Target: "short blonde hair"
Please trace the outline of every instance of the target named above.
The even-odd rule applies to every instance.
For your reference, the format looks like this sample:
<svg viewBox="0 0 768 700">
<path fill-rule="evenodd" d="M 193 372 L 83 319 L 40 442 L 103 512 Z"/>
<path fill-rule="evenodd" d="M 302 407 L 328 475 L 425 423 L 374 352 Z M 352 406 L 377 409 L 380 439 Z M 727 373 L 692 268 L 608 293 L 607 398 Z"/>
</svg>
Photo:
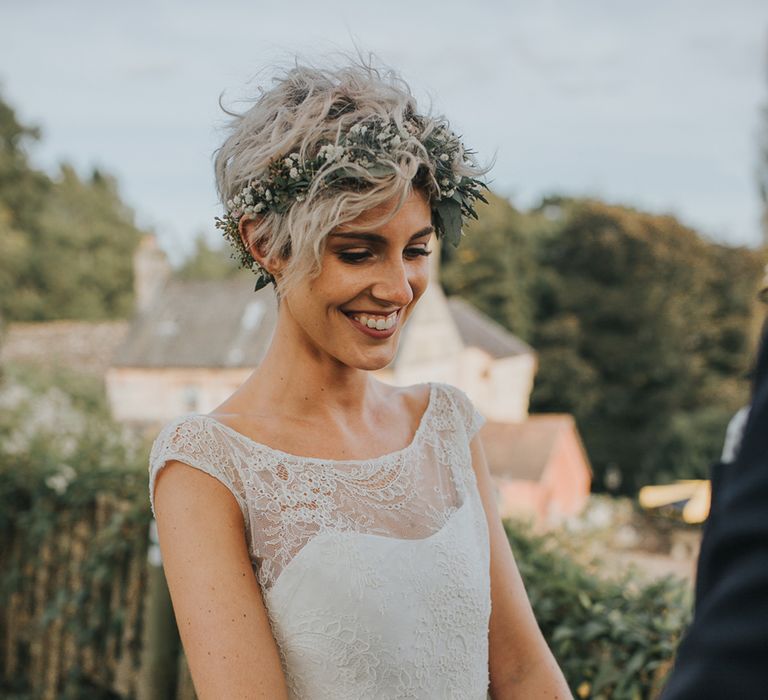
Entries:
<svg viewBox="0 0 768 700">
<path fill-rule="evenodd" d="M 431 202 L 439 194 L 439 186 L 435 179 L 435 168 L 424 145 L 425 139 L 437 128 L 448 125 L 444 118 L 418 114 L 415 98 L 406 82 L 392 69 L 379 69 L 361 59 L 349 59 L 341 67 L 319 68 L 295 63 L 277 75 L 268 89 L 261 88 L 251 107 L 242 113 L 227 112 L 231 118 L 226 139 L 215 155 L 215 169 L 218 194 L 225 207 L 250 181 L 267 172 L 271 164 L 297 151 L 302 158 L 315 156 L 323 144 L 334 143 L 356 123 L 375 118 L 401 126 L 417 117 L 421 133 L 406 141 L 387 160 L 387 168 L 382 172 L 359 167 L 355 173 L 356 187 L 348 189 L 332 189 L 312 186 L 303 201 L 295 201 L 285 212 L 267 211 L 253 218 L 245 248 L 259 247 L 268 261 L 279 257 L 286 261 L 280 275 L 278 297 L 287 293 L 301 277 L 319 274 L 326 236 L 340 225 L 385 202 L 396 201 L 396 206 L 389 216 L 394 216 L 414 187 L 422 191 Z M 468 154 L 457 165 L 459 175 L 475 176 L 485 172 Z"/>
</svg>

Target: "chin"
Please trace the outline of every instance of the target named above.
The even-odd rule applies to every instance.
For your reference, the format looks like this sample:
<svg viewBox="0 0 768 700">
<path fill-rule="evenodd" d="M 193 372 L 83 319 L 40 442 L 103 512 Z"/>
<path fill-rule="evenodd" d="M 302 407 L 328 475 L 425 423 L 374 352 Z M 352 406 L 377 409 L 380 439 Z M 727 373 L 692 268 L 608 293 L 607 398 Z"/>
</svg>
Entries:
<svg viewBox="0 0 768 700">
<path fill-rule="evenodd" d="M 345 362 L 348 366 L 367 371 L 374 371 L 382 369 L 386 367 L 391 363 L 395 356 L 397 345 L 389 352 L 385 353 L 381 353 L 377 356 L 373 357 L 359 357 L 358 359 Z"/>
</svg>

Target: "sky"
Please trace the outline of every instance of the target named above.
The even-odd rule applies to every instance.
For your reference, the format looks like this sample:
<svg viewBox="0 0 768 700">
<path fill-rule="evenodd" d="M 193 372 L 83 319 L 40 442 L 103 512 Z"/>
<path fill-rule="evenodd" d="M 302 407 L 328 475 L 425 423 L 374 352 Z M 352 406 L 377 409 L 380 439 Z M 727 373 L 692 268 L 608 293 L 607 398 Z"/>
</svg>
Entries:
<svg viewBox="0 0 768 700">
<path fill-rule="evenodd" d="M 711 239 L 735 245 L 758 245 L 760 208 L 755 179 L 762 105 L 768 105 L 768 2 L 761 0 L 647 0 L 643 3 L 620 0 L 498 0 L 364 3 L 347 0 L 272 2 L 164 0 L 119 3 L 89 0 L 0 2 L 0 95 L 13 106 L 23 123 L 40 126 L 43 139 L 29 148 L 33 163 L 53 174 L 65 160 L 87 175 L 95 166 L 117 177 L 121 196 L 135 212 L 137 224 L 155 232 L 173 261 L 179 263 L 201 232 L 214 244 L 221 240 L 212 220 L 221 213 L 215 191 L 211 155 L 224 138 L 226 119 L 218 99 L 237 109 L 275 69 L 295 57 L 321 63 L 334 53 L 360 48 L 402 73 L 421 103 L 444 115 L 484 163 L 496 158 L 489 177 L 492 189 L 524 209 L 549 194 L 592 196 L 654 212 L 673 214 Z"/>
</svg>

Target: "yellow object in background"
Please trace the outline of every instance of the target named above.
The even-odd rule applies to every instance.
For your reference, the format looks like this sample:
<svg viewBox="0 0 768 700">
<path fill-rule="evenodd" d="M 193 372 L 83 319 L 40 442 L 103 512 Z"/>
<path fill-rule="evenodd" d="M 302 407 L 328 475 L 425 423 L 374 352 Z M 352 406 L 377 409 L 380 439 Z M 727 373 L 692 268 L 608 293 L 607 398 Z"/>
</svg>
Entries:
<svg viewBox="0 0 768 700">
<path fill-rule="evenodd" d="M 697 524 L 706 520 L 709 512 L 711 500 L 711 485 L 709 480 L 683 480 L 667 485 L 655 485 L 643 487 L 639 493 L 639 502 L 642 507 L 648 509 L 658 508 L 684 502 L 682 509 L 682 519 L 688 524 Z"/>
</svg>

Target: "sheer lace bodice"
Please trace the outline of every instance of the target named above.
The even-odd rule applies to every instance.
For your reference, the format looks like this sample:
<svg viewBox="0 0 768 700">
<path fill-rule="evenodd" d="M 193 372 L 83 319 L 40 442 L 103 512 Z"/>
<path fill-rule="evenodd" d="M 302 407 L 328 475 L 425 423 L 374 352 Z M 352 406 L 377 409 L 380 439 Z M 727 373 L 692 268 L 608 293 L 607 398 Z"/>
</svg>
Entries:
<svg viewBox="0 0 768 700">
<path fill-rule="evenodd" d="M 166 424 L 155 441 L 150 456 L 150 500 L 153 508 L 155 476 L 168 460 L 177 460 L 204 471 L 221 481 L 233 494 L 241 508 L 253 568 L 262 590 L 292 698 L 485 698 L 488 685 L 488 623 L 490 612 L 489 550 L 486 521 L 476 485 L 468 443 L 485 420 L 461 390 L 446 384 L 431 382 L 429 402 L 411 443 L 401 450 L 368 460 L 325 460 L 292 455 L 255 442 L 209 416 L 189 413 Z"/>
</svg>

